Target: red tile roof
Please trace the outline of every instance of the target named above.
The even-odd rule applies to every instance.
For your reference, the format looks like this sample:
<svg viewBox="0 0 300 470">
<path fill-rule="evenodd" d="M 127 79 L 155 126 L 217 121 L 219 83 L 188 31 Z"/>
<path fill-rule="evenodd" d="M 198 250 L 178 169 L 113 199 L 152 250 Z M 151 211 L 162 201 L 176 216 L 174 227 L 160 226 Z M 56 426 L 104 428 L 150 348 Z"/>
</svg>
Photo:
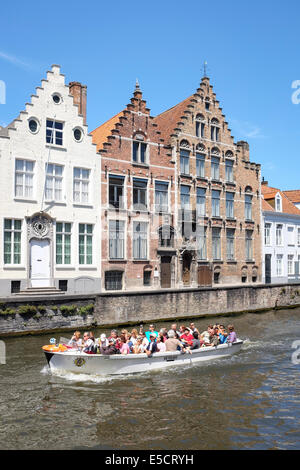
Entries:
<svg viewBox="0 0 300 470">
<path fill-rule="evenodd" d="M 268 201 L 274 200 L 276 195 L 278 192 L 281 196 L 282 200 L 282 213 L 292 214 L 300 216 L 300 211 L 283 192 L 279 189 L 271 187 L 265 185 L 261 185 L 261 190 L 264 200 L 263 199 L 262 209 L 268 211 L 274 211 L 275 213 L 275 209 L 272 207 Z"/>
<path fill-rule="evenodd" d="M 97 145 L 97 150 L 98 152 L 103 145 L 103 143 L 107 141 L 107 137 L 110 135 L 112 130 L 115 129 L 115 125 L 119 120 L 119 118 L 123 115 L 123 111 L 121 111 L 110 119 L 95 129 L 89 134 L 92 135 L 92 139 L 93 143 Z"/>
<path fill-rule="evenodd" d="M 173 133 L 174 129 L 178 127 L 177 124 L 181 120 L 181 116 L 184 115 L 184 111 L 187 109 L 187 105 L 190 104 L 190 100 L 195 96 L 191 94 L 191 96 L 187 98 L 173 107 L 167 110 L 155 117 L 154 121 L 158 126 L 161 132 L 161 136 L 167 141 L 172 133 Z"/>
<path fill-rule="evenodd" d="M 282 192 L 294 203 L 300 203 L 300 190 L 287 190 Z"/>
</svg>

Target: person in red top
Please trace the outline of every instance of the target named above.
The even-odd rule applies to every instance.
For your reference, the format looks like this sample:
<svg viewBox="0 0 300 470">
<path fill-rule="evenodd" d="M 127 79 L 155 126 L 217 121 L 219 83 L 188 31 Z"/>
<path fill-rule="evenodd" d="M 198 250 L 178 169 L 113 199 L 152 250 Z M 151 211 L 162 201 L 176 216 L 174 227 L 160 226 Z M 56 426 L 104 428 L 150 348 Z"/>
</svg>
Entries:
<svg viewBox="0 0 300 470">
<path fill-rule="evenodd" d="M 189 329 L 189 328 L 186 327 L 184 330 L 184 333 L 180 336 L 180 340 L 184 342 L 186 345 L 191 346 L 193 345 L 194 336 L 191 333 Z"/>
<path fill-rule="evenodd" d="M 108 340 L 113 339 L 115 340 L 115 347 L 118 349 L 122 348 L 121 347 L 120 337 L 119 339 L 118 335 L 117 330 L 111 330 L 111 334 L 108 339 Z"/>
</svg>

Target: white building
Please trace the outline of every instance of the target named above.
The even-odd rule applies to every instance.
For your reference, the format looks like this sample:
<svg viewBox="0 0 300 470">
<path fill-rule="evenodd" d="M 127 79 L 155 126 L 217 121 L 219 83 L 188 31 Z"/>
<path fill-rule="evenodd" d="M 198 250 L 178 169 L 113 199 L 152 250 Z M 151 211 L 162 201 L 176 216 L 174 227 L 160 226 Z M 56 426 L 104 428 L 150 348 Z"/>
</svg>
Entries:
<svg viewBox="0 0 300 470">
<path fill-rule="evenodd" d="M 66 86 L 64 75 L 60 73 L 60 67 L 55 64 L 32 96 L 31 101 L 13 122 L 5 128 L 0 128 L 0 230 L 1 234 L 0 253 L 0 295 L 4 296 L 31 288 L 47 291 L 58 289 L 71 294 L 76 293 L 80 294 L 100 291 L 100 282 L 101 245 L 100 241 L 101 225 L 100 157 L 88 133 L 86 122 L 86 87 L 75 81 Z"/>
<path fill-rule="evenodd" d="M 267 182 L 262 182 L 262 193 L 263 197 L 262 206 L 262 212 L 264 232 L 263 237 L 263 281 L 267 283 L 284 283 L 300 281 L 300 211 L 283 192 L 276 188 L 267 187 Z"/>
</svg>

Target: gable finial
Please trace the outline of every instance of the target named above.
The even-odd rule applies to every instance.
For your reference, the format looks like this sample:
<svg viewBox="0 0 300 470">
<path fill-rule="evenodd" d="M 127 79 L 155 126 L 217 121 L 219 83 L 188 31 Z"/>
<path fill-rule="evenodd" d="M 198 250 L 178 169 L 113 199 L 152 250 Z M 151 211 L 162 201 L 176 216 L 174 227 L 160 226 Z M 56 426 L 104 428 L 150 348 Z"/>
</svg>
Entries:
<svg viewBox="0 0 300 470">
<path fill-rule="evenodd" d="M 203 68 L 203 75 L 204 73 L 203 77 L 207 77 L 207 73 L 208 69 L 207 65 L 208 65 L 207 61 L 204 61 Z"/>
<path fill-rule="evenodd" d="M 140 87 L 138 79 L 136 77 L 136 81 L 135 90 L 139 90 L 140 92 Z"/>
</svg>

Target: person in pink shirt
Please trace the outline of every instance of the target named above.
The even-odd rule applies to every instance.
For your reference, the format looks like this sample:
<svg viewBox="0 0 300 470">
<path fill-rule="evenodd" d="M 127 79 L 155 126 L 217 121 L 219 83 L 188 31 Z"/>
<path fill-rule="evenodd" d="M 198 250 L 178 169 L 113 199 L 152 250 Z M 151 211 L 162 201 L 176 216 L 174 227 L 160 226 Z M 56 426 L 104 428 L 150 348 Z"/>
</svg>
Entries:
<svg viewBox="0 0 300 470">
<path fill-rule="evenodd" d="M 232 325 L 228 325 L 228 329 L 229 333 L 227 337 L 227 343 L 233 343 L 237 341 L 237 337 L 235 332 L 234 330 L 234 326 Z"/>
<path fill-rule="evenodd" d="M 123 354 L 130 354 L 130 348 L 127 342 L 125 335 L 121 335 L 120 340 L 120 353 Z"/>
</svg>

